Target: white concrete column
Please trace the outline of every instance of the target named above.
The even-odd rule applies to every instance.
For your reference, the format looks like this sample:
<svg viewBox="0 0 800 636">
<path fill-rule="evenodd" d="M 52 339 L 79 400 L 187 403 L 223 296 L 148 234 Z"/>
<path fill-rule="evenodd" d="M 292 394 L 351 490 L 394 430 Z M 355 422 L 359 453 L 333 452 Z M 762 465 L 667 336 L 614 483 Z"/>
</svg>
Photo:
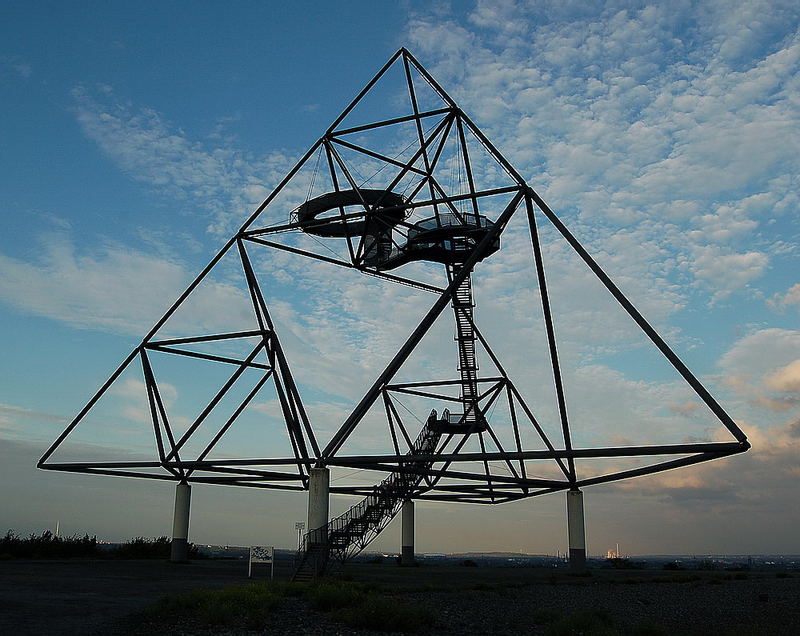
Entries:
<svg viewBox="0 0 800 636">
<path fill-rule="evenodd" d="M 307 529 L 311 533 L 310 543 L 327 543 L 327 532 L 323 531 L 315 533 L 313 532 L 326 526 L 329 520 L 329 495 L 330 473 L 329 468 L 311 468 L 309 472 L 309 483 Z"/>
<path fill-rule="evenodd" d="M 171 550 L 170 560 L 173 562 L 188 562 L 188 537 L 190 514 L 191 487 L 188 483 L 182 482 L 177 485 L 176 489 Z"/>
<path fill-rule="evenodd" d="M 401 558 L 400 562 L 401 566 L 410 566 L 414 565 L 415 513 L 413 500 L 408 499 L 404 501 L 401 510 L 402 536 L 401 539 Z"/>
<path fill-rule="evenodd" d="M 586 569 L 586 547 L 584 518 L 583 493 L 576 489 L 567 491 L 567 514 L 568 534 L 569 556 L 570 570 L 575 573 L 583 573 Z"/>
</svg>

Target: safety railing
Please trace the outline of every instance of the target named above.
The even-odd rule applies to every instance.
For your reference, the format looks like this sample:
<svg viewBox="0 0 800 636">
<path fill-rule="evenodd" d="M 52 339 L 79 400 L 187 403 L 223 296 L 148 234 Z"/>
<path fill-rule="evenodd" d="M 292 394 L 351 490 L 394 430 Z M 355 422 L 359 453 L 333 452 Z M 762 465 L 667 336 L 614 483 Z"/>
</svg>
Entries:
<svg viewBox="0 0 800 636">
<path fill-rule="evenodd" d="M 424 470 L 431 467 L 431 460 L 420 464 L 411 460 L 403 463 L 412 464 L 416 472 L 395 471 L 373 488 L 373 492 L 342 514 L 336 517 L 323 527 L 312 529 L 304 535 L 295 560 L 297 574 L 303 569 L 312 577 L 323 573 L 331 561 L 345 561 L 361 551 L 372 541 L 397 513 L 405 500 L 411 498 L 422 480 Z M 434 454 L 441 434 L 430 429 L 426 423 L 407 456 Z"/>
</svg>

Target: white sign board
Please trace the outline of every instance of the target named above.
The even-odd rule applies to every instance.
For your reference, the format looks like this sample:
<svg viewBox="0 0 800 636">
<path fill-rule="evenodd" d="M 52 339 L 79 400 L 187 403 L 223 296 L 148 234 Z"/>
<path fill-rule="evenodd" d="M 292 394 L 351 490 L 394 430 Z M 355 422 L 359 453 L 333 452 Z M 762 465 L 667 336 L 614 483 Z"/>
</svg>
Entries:
<svg viewBox="0 0 800 636">
<path fill-rule="evenodd" d="M 305 522 L 299 521 L 301 522 L 295 522 L 295 530 L 301 531 L 302 530 L 305 528 Z"/>
<path fill-rule="evenodd" d="M 251 546 L 249 553 L 248 577 L 252 577 L 252 563 L 270 563 L 270 578 L 273 579 L 274 567 L 274 546 Z"/>
</svg>

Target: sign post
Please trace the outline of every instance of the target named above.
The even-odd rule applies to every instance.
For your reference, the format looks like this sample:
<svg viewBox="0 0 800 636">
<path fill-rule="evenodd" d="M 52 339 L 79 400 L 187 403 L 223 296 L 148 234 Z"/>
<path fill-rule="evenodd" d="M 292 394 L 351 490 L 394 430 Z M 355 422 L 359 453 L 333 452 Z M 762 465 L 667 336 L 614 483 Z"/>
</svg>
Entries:
<svg viewBox="0 0 800 636">
<path fill-rule="evenodd" d="M 252 578 L 252 567 L 253 563 L 270 563 L 270 579 L 273 579 L 274 575 L 274 546 L 251 546 L 249 552 L 248 578 Z"/>
</svg>

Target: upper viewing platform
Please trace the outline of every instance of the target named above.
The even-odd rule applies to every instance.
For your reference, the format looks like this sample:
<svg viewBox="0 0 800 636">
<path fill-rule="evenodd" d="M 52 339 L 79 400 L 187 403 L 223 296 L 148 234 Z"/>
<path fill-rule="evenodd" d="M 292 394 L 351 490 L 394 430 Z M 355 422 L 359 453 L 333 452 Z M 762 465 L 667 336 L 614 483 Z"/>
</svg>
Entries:
<svg viewBox="0 0 800 636">
<path fill-rule="evenodd" d="M 412 224 L 405 221 L 409 213 L 402 195 L 394 192 L 369 189 L 330 192 L 309 200 L 298 208 L 295 216 L 300 227 L 305 233 L 328 238 L 348 238 L 362 241 L 363 256 L 361 265 L 375 268 L 382 271 L 393 269 L 413 261 L 430 261 L 449 265 L 463 263 L 474 249 L 494 225 L 486 216 L 452 211 L 440 213 Z M 486 250 L 483 259 L 500 249 L 499 235 Z M 357 212 L 345 212 L 346 208 L 359 207 Z"/>
</svg>

